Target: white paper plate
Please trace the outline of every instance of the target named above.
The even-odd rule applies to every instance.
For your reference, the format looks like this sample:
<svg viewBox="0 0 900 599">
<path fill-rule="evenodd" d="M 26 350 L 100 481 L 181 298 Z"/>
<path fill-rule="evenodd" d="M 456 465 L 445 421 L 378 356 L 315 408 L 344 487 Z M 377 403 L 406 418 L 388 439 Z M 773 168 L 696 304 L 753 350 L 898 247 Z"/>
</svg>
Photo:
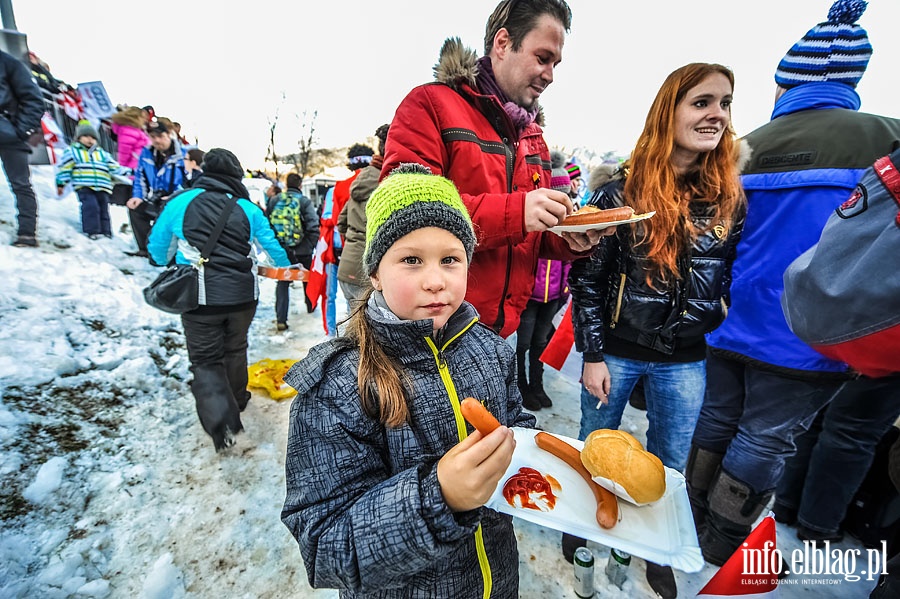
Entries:
<svg viewBox="0 0 900 599">
<path fill-rule="evenodd" d="M 487 504 L 491 508 L 558 531 L 565 532 L 609 546 L 662 565 L 669 565 L 686 572 L 699 572 L 704 565 L 692 518 L 684 477 L 674 469 L 666 468 L 666 492 L 662 498 L 652 504 L 640 507 L 619 499 L 619 522 L 610 530 L 603 529 L 596 522 L 596 502 L 592 491 L 580 475 L 560 459 L 538 448 L 533 440 L 537 430 L 514 427 L 516 446 L 510 466 Z M 548 512 L 512 507 L 503 496 L 503 486 L 507 479 L 518 472 L 521 467 L 529 467 L 550 475 L 560 483 L 561 487 L 554 510 Z M 560 435 L 554 435 L 581 450 L 584 442 Z"/>
<path fill-rule="evenodd" d="M 656 214 L 655 210 L 647 213 L 636 215 L 628 219 L 610 222 L 593 224 L 571 225 L 567 226 L 563 225 L 558 225 L 547 230 L 558 234 L 564 232 L 585 232 L 589 230 L 601 230 L 608 227 L 631 223 L 650 218 Z"/>
</svg>

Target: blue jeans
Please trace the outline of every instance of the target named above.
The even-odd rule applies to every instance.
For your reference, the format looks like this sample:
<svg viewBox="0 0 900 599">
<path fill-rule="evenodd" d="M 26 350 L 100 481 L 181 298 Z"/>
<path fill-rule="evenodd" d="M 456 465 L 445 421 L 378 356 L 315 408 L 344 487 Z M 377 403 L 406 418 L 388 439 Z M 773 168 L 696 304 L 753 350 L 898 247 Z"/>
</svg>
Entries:
<svg viewBox="0 0 900 599">
<path fill-rule="evenodd" d="M 873 460 L 876 445 L 900 415 L 900 375 L 877 379 L 860 378 L 846 383 L 826 408 L 820 411 L 809 430 L 796 439 L 797 453 L 786 462 L 783 476 L 776 489 L 776 503 L 797 510 L 798 522 L 813 531 L 830 534 L 838 531 L 853 497 L 868 472 Z"/>
<path fill-rule="evenodd" d="M 842 383 L 834 381 L 809 381 L 792 379 L 734 360 L 708 353 L 707 362 L 707 392 L 694 435 L 694 443 L 703 449 L 724 455 L 721 467 L 735 478 L 749 485 L 756 494 L 772 491 L 782 476 L 785 460 L 795 452 L 794 438 L 806 431 L 818 411 L 829 402 Z"/>
<path fill-rule="evenodd" d="M 334 336 L 337 334 L 336 311 L 336 299 L 338 287 L 338 280 L 337 275 L 338 267 L 338 263 L 326 263 L 325 267 L 327 279 L 327 296 L 325 309 L 326 311 L 326 324 L 329 336 Z"/>
<path fill-rule="evenodd" d="M 597 408 L 598 399 L 582 386 L 581 399 L 581 424 L 579 439 L 585 439 L 590 432 L 599 429 L 616 429 L 620 426 L 623 413 L 635 384 L 643 375 L 645 382 L 645 394 L 647 405 L 648 428 L 646 449 L 659 457 L 665 466 L 681 471 L 685 468 L 695 424 L 703 403 L 706 380 L 705 361 L 681 363 L 645 362 L 606 355 L 605 360 L 611 376 L 611 387 L 607 404 Z"/>
</svg>

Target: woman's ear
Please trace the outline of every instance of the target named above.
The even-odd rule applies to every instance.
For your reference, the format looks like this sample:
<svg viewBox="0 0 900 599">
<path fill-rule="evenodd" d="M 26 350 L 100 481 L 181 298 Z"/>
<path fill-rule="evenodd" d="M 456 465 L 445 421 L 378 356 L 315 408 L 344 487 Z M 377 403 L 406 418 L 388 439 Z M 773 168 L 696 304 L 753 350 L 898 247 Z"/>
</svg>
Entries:
<svg viewBox="0 0 900 599">
<path fill-rule="evenodd" d="M 381 291 L 381 284 L 378 276 L 377 273 L 374 274 L 369 277 L 373 288 L 377 291 Z"/>
</svg>

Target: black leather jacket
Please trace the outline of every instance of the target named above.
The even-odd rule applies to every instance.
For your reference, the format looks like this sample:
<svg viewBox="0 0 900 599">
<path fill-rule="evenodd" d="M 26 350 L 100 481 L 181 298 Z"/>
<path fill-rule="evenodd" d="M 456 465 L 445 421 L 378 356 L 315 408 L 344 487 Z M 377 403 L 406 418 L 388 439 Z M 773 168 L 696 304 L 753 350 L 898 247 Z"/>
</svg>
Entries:
<svg viewBox="0 0 900 599">
<path fill-rule="evenodd" d="M 685 257 L 679 267 L 681 278 L 666 286 L 658 282 L 655 290 L 647 284 L 645 275 L 647 258 L 640 248 L 632 247 L 630 228 L 642 226 L 640 222 L 619 227 L 616 235 L 603 238 L 591 258 L 575 261 L 569 274 L 569 284 L 573 299 L 573 317 L 576 349 L 584 354 L 586 362 L 601 361 L 605 335 L 613 335 L 670 356 L 677 350 L 679 339 L 697 338 L 714 329 L 724 320 L 730 300 L 731 267 L 743 226 L 743 214 L 725 237 L 722 226 L 710 226 L 712 214 L 708 203 L 695 202 L 690 205 L 691 219 L 702 232 L 692 244 L 690 255 Z M 606 209 L 624 205 L 624 179 L 617 172 L 617 177 L 595 190 L 588 203 Z"/>
</svg>

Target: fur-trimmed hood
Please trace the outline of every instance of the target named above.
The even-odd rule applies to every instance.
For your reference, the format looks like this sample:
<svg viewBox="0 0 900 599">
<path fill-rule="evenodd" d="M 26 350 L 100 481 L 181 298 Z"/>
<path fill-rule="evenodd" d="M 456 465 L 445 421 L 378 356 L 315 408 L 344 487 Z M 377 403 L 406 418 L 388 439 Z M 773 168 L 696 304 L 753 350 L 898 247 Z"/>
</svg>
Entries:
<svg viewBox="0 0 900 599">
<path fill-rule="evenodd" d="M 441 48 L 438 61 L 433 68 L 436 82 L 446 85 L 461 93 L 463 84 L 473 89 L 478 90 L 476 79 L 479 70 L 477 63 L 478 57 L 476 52 L 470 48 L 466 47 L 458 37 L 446 38 Z M 542 107 L 538 103 L 538 109 L 535 121 L 538 125 L 543 126 L 545 121 Z"/>
<path fill-rule="evenodd" d="M 588 184 L 589 191 L 592 192 L 604 185 L 615 177 L 626 177 L 628 173 L 621 169 L 619 165 L 603 164 L 591 169 Z M 752 155 L 752 149 L 749 144 L 745 139 L 740 139 L 738 143 L 737 167 L 740 174 L 744 169 L 749 162 Z"/>
<path fill-rule="evenodd" d="M 124 125 L 131 126 L 136 128 L 143 129 L 144 125 L 143 113 L 140 108 L 133 106 L 129 106 L 123 110 L 116 112 L 109 117 L 111 121 L 120 125 Z"/>
</svg>

